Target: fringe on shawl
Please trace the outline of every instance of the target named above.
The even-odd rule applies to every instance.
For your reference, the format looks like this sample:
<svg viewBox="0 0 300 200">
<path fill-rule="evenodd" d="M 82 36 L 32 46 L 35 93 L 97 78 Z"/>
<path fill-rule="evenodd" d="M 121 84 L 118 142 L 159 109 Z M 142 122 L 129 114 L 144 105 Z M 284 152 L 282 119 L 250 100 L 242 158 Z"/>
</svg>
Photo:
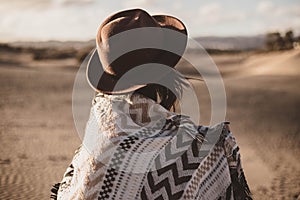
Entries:
<svg viewBox="0 0 300 200">
<path fill-rule="evenodd" d="M 228 188 L 226 194 L 226 199 L 243 200 L 253 200 L 252 195 L 249 187 L 242 167 L 240 155 L 239 151 L 239 147 L 237 145 L 232 149 L 231 153 L 232 154 L 227 157 L 228 163 L 232 162 L 237 164 L 233 165 L 229 164 L 229 167 L 231 179 L 231 184 Z M 224 145 L 225 138 L 228 137 L 231 133 L 228 121 L 227 123 L 225 123 L 223 128 L 223 132 L 220 139 L 222 144 Z M 234 136 L 231 135 L 232 141 L 236 144 L 235 140 Z M 223 145 L 224 149 L 226 148 Z"/>
<path fill-rule="evenodd" d="M 53 185 L 51 191 L 50 199 L 57 200 L 58 191 L 61 183 L 57 183 Z"/>
</svg>

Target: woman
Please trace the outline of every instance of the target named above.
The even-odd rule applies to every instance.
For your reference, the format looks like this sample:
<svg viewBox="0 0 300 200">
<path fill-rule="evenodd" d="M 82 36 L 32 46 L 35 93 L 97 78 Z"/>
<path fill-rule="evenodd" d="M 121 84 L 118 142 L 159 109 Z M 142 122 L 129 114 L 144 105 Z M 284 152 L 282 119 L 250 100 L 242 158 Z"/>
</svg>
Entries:
<svg viewBox="0 0 300 200">
<path fill-rule="evenodd" d="M 146 11 L 137 9 L 119 12 L 106 19 L 100 27 L 96 38 L 97 48 L 93 53 L 88 64 L 87 77 L 91 86 L 95 89 L 96 93 L 86 128 L 83 144 L 75 154 L 71 164 L 67 170 L 61 183 L 55 185 L 52 190 L 54 199 L 173 199 L 251 199 L 250 192 L 241 167 L 239 150 L 227 123 L 221 123 L 213 127 L 196 126 L 187 116 L 177 114 L 169 110 L 174 110 L 176 101 L 180 99 L 183 88 L 186 84 L 183 77 L 177 73 L 171 73 L 168 69 L 156 71 L 164 66 L 172 70 L 178 62 L 186 47 L 187 39 L 187 33 L 186 28 L 182 22 L 174 17 L 162 15 L 150 16 Z M 214 142 L 211 138 L 218 138 Z"/>
</svg>

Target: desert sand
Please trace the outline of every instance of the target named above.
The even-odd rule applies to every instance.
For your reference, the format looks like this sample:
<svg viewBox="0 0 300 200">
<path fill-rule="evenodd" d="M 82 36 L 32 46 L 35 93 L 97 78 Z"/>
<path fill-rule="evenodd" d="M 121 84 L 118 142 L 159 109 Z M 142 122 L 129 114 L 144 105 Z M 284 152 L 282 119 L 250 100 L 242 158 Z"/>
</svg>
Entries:
<svg viewBox="0 0 300 200">
<path fill-rule="evenodd" d="M 60 181 L 66 168 L 73 157 L 73 153 L 81 142 L 75 128 L 72 113 L 72 92 L 74 79 L 79 65 L 75 58 L 61 59 L 35 60 L 30 52 L 18 52 L 2 50 L 0 54 L 0 117 L 0 199 L 49 199 L 51 186 L 55 183 Z M 212 55 L 223 76 L 227 98 L 227 120 L 231 122 L 231 128 L 236 137 L 241 150 L 242 162 L 249 185 L 255 199 L 300 199 L 300 125 L 299 121 L 300 117 L 300 50 L 291 50 L 282 52 L 262 53 L 247 53 Z M 207 124 L 209 120 L 210 102 L 205 84 L 199 81 L 191 80 L 193 85 L 199 97 L 201 108 L 202 123 Z"/>
</svg>

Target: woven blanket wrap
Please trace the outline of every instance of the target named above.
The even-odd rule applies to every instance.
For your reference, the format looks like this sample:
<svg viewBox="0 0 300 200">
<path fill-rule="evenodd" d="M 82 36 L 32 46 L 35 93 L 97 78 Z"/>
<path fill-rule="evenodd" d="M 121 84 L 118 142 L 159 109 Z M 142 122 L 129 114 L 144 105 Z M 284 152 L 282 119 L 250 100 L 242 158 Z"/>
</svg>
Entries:
<svg viewBox="0 0 300 200">
<path fill-rule="evenodd" d="M 117 200 L 126 199 L 160 200 L 165 199 L 175 200 L 180 199 L 201 199 L 205 200 L 224 199 L 252 199 L 241 165 L 239 149 L 227 123 L 221 123 L 213 127 L 197 126 L 186 116 L 178 115 L 167 110 L 150 99 L 140 95 L 99 95 L 95 97 L 91 110 L 82 145 L 75 153 L 73 160 L 65 173 L 62 181 L 53 186 L 51 198 L 56 199 L 113 199 Z"/>
</svg>

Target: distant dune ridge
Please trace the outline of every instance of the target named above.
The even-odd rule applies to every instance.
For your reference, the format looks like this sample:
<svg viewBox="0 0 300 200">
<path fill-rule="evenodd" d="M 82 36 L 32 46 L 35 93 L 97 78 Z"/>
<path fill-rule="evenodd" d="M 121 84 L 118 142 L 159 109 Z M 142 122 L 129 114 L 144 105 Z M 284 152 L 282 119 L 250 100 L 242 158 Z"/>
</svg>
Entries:
<svg viewBox="0 0 300 200">
<path fill-rule="evenodd" d="M 263 49 L 265 44 L 265 36 L 263 35 L 260 35 L 256 36 L 246 36 L 226 37 L 215 37 L 211 36 L 203 37 L 198 37 L 194 39 L 201 44 L 204 48 L 209 49 L 231 50 L 242 50 L 240 51 L 246 50 L 250 50 Z"/>
<path fill-rule="evenodd" d="M 246 50 L 263 49 L 265 42 L 265 35 L 258 35 L 256 36 L 245 36 L 227 37 L 207 36 L 192 38 L 201 44 L 204 48 L 209 49 L 232 50 Z M 62 42 L 58 41 L 33 42 L 14 42 L 9 44 L 13 47 L 24 47 L 29 48 L 27 47 L 38 48 L 71 48 L 80 49 L 85 48 L 91 46 L 95 46 L 95 41 L 93 40 L 83 42 L 73 41 Z"/>
<path fill-rule="evenodd" d="M 72 91 L 75 76 L 82 59 L 95 45 L 93 40 L 86 42 L 73 42 L 17 43 L 0 45 L 0 113 L 2 117 L 0 123 L 0 199 L 49 199 L 51 185 L 61 180 L 63 173 L 70 162 L 74 152 L 81 142 L 76 132 L 72 114 Z M 237 138 L 241 151 L 243 164 L 248 181 L 255 198 L 259 200 L 272 199 L 292 199 L 296 200 L 300 198 L 300 163 L 299 159 L 300 147 L 300 89 L 300 50 L 269 52 L 244 51 L 237 53 L 212 54 L 211 56 L 223 77 L 227 98 L 227 115 L 226 120 L 231 121 L 231 129 Z M 201 119 L 201 124 L 208 124 L 210 119 L 210 96 L 203 81 L 190 80 L 199 99 Z M 186 63 L 181 62 L 178 67 L 181 72 L 193 76 L 199 76 L 195 70 Z M 246 40 L 236 40 L 237 45 L 226 46 L 227 41 L 233 40 L 228 38 L 222 42 L 224 49 L 236 48 L 249 49 L 249 45 L 239 43 Z M 208 47 L 215 48 L 214 43 L 207 43 Z"/>
<path fill-rule="evenodd" d="M 33 58 L 36 60 L 53 59 L 60 59 L 71 58 L 75 57 L 80 63 L 96 45 L 95 40 L 90 40 L 88 41 L 64 41 L 66 42 L 58 41 L 30 42 L 14 42 L 7 44 L 0 44 L 0 51 L 28 52 L 33 54 Z M 258 36 L 249 36 L 227 37 L 198 37 L 193 39 L 197 42 L 209 52 L 213 54 L 217 53 L 245 51 L 264 49 L 265 37 L 260 35 Z M 187 49 L 193 51 L 193 47 L 188 47 L 191 49 Z"/>
</svg>

